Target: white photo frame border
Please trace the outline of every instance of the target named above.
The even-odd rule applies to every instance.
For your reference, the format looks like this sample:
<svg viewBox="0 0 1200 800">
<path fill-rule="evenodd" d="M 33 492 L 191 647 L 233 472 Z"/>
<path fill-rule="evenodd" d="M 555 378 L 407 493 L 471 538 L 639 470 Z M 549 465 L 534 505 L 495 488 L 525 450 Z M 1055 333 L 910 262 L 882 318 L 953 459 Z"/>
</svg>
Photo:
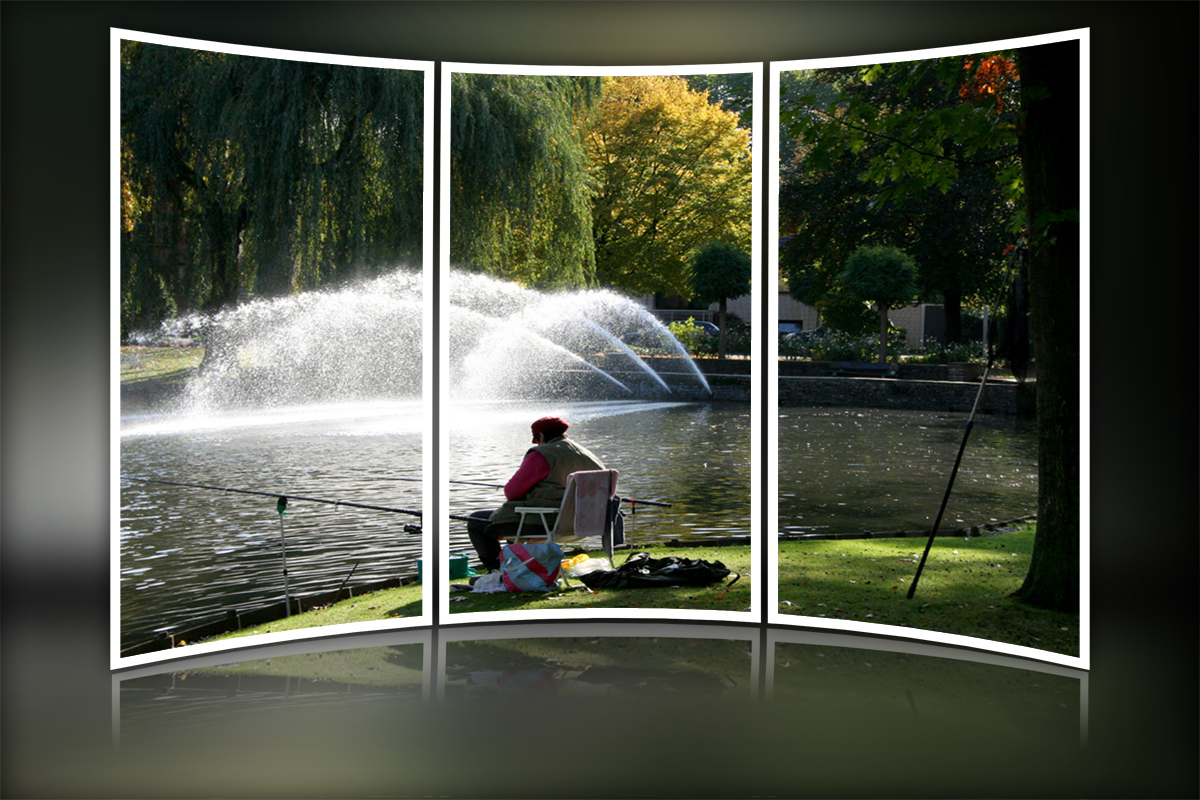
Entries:
<svg viewBox="0 0 1200 800">
<path fill-rule="evenodd" d="M 779 514 L 778 335 L 779 312 L 777 298 L 769 302 L 767 366 L 768 417 L 766 433 L 768 458 L 767 495 L 768 577 L 767 620 L 771 625 L 845 631 L 892 638 L 896 637 L 980 649 L 1082 669 L 1090 666 L 1090 541 L 1090 305 L 1089 54 L 1089 28 L 1070 31 L 940 48 L 828 58 L 773 62 L 770 66 L 771 131 L 780 130 L 780 72 L 819 68 L 845 67 L 927 59 L 1014 49 L 1075 40 L 1080 44 L 1080 298 L 1080 486 L 1080 655 L 1074 656 L 968 636 L 871 623 L 783 614 L 779 611 L 778 570 Z M 779 137 L 774 135 L 772 159 L 776 171 L 769 183 L 769 217 L 766 228 L 777 238 L 779 228 Z M 769 249 L 770 276 L 777 280 L 779 273 L 778 247 Z"/>
<path fill-rule="evenodd" d="M 268 633 L 236 640 L 192 644 L 131 656 L 120 655 L 120 499 L 121 472 L 120 333 L 120 75 L 120 49 L 122 39 L 150 44 L 257 57 L 368 68 L 414 71 L 423 73 L 423 113 L 422 312 L 425 319 L 434 320 L 434 270 L 431 263 L 434 231 L 432 180 L 434 161 L 435 62 L 354 56 L 247 46 L 141 32 L 110 27 L 110 274 L 110 478 L 109 495 L 111 519 L 110 540 L 110 667 L 116 669 L 257 646 L 345 634 L 422 626 L 431 623 L 432 594 L 428 582 L 422 586 L 422 612 L 420 616 L 365 623 L 347 623 L 274 633 Z M 423 370 L 422 381 L 422 520 L 432 519 L 434 370 L 432 325 L 424 325 L 422 341 Z M 424 563 L 431 563 L 431 536 L 427 530 L 422 533 L 421 552 Z"/>
<path fill-rule="evenodd" d="M 441 249 L 440 275 L 444 287 L 450 280 L 450 132 L 451 126 L 450 87 L 453 73 L 574 76 L 682 76 L 698 74 L 751 73 L 753 81 L 752 168 L 752 241 L 751 248 L 752 282 L 751 303 L 756 312 L 751 320 L 751 350 L 750 405 L 751 427 L 751 563 L 757 567 L 761 562 L 761 471 L 762 437 L 756 433 L 761 429 L 760 361 L 761 351 L 761 287 L 755 277 L 762 258 L 762 177 L 763 161 L 755 143 L 760 141 L 763 75 L 762 62 L 691 65 L 619 66 L 529 66 L 443 62 L 441 92 Z M 476 624 L 486 621 L 517 620 L 652 619 L 754 622 L 761 620 L 761 591 L 752 591 L 751 607 L 745 612 L 694 611 L 662 608 L 572 609 L 541 611 L 465 612 L 450 614 L 449 580 L 442 580 L 440 586 L 441 600 L 438 624 Z M 439 474 L 448 477 L 449 442 L 447 425 L 439 429 Z M 439 370 L 439 401 L 444 420 L 449 397 L 448 370 Z M 438 519 L 449 520 L 448 483 L 443 479 Z M 439 298 L 441 319 L 448 319 L 449 303 L 444 290 Z M 445 324 L 439 331 L 441 353 L 448 353 L 449 340 Z M 442 537 L 441 564 L 449 557 L 449 536 Z"/>
</svg>

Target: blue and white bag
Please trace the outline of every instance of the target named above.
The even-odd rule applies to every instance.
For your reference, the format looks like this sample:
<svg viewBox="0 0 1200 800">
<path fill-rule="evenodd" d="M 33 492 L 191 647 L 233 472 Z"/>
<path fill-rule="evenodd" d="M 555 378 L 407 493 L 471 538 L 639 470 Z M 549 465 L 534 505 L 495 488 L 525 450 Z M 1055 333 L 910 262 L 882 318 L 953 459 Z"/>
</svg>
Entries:
<svg viewBox="0 0 1200 800">
<path fill-rule="evenodd" d="M 503 547 L 501 568 L 503 584 L 508 592 L 547 592 L 557 589 L 563 553 L 560 547 L 552 542 L 541 541 L 522 543 L 518 541 Z"/>
</svg>

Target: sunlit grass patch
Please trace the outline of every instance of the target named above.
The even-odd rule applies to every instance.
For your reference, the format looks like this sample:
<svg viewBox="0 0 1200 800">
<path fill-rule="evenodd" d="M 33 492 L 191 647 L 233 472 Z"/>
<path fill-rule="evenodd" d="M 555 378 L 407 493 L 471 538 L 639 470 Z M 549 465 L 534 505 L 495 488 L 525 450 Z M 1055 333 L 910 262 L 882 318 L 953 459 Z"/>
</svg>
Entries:
<svg viewBox="0 0 1200 800">
<path fill-rule="evenodd" d="M 120 372 L 122 384 L 150 380 L 164 380 L 182 378 L 198 367 L 203 357 L 204 349 L 196 347 L 168 347 L 122 346 L 120 350 Z"/>
<path fill-rule="evenodd" d="M 1072 655 L 1079 654 L 1079 615 L 1035 608 L 1012 598 L 1028 571 L 1036 525 L 1026 525 L 1015 531 L 972 537 L 936 537 L 912 600 L 907 598 L 926 540 L 917 538 L 785 541 L 779 543 L 779 596 L 781 613 L 899 626 L 975 637 Z"/>
<path fill-rule="evenodd" d="M 451 613 L 521 610 L 611 608 L 674 609 L 678 608 L 702 611 L 749 611 L 753 589 L 750 548 L 741 546 L 683 548 L 637 548 L 656 558 L 672 555 L 720 562 L 740 576 L 731 587 L 732 573 L 725 581 L 707 586 L 663 587 L 636 589 L 604 589 L 590 592 L 576 579 L 571 588 L 563 586 L 557 591 L 546 593 L 476 593 L 468 591 L 451 592 L 449 601 Z M 315 609 L 212 638 L 218 640 L 349 623 L 378 621 L 419 616 L 422 602 L 422 584 L 410 585 L 368 593 Z M 618 551 L 617 564 L 623 563 L 627 553 Z M 468 579 L 452 581 L 465 586 Z"/>
</svg>

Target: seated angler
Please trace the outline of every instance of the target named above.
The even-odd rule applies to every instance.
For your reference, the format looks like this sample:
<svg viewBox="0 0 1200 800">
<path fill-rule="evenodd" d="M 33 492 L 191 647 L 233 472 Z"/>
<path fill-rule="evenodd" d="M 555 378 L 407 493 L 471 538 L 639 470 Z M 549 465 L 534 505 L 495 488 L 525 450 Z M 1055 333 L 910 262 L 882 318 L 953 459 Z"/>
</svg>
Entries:
<svg viewBox="0 0 1200 800">
<path fill-rule="evenodd" d="M 568 476 L 573 472 L 606 469 L 600 459 L 566 435 L 569 425 L 565 420 L 555 417 L 543 417 L 531 425 L 533 447 L 528 449 L 521 465 L 504 486 L 506 502 L 497 509 L 476 511 L 467 525 L 469 537 L 485 569 L 491 571 L 500 569 L 502 549 L 500 540 L 515 535 L 520 521 L 519 516 L 513 509 L 519 506 L 558 506 L 564 495 Z M 522 532 L 530 531 L 533 536 L 546 535 L 545 528 L 535 519 L 528 519 Z"/>
</svg>

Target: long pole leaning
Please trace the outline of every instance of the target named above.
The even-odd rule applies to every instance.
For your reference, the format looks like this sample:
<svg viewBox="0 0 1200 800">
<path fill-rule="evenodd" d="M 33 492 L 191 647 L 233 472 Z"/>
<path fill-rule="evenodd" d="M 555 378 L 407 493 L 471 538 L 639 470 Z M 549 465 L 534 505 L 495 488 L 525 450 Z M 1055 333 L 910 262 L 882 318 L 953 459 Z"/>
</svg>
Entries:
<svg viewBox="0 0 1200 800">
<path fill-rule="evenodd" d="M 907 593 L 907 598 L 911 600 L 914 595 L 921 575 L 945 511 L 951 492 L 974 421 L 993 360 L 993 357 L 989 348 L 989 355 L 971 411 L 968 418 L 958 452 L 940 506 L 917 569 Z"/>
<path fill-rule="evenodd" d="M 421 517 L 422 511 L 327 499 L 294 495 L 282 495 L 286 499 L 297 500 L 334 505 L 405 514 Z M 140 478 L 122 478 L 124 479 L 143 483 L 195 488 L 252 495 L 275 497 L 282 496 L 277 492 L 268 492 L 215 486 L 199 484 Z"/>
<path fill-rule="evenodd" d="M 277 510 L 279 514 L 280 529 L 281 535 L 281 548 L 285 594 L 285 606 L 286 616 L 290 617 L 291 613 L 290 594 L 287 564 L 286 547 L 286 539 L 284 529 L 284 522 L 283 518 L 287 507 L 287 497 L 279 496 L 277 504 Z"/>
<path fill-rule="evenodd" d="M 449 480 L 448 483 L 452 484 L 478 486 L 490 488 L 503 489 L 505 485 L 501 484 L 475 481 L 457 480 Z M 622 501 L 634 505 L 643 505 L 659 507 L 671 507 L 671 503 L 644 500 L 629 498 L 622 498 Z M 385 478 L 385 480 L 414 481 L 421 481 L 424 479 L 412 478 Z"/>
</svg>

